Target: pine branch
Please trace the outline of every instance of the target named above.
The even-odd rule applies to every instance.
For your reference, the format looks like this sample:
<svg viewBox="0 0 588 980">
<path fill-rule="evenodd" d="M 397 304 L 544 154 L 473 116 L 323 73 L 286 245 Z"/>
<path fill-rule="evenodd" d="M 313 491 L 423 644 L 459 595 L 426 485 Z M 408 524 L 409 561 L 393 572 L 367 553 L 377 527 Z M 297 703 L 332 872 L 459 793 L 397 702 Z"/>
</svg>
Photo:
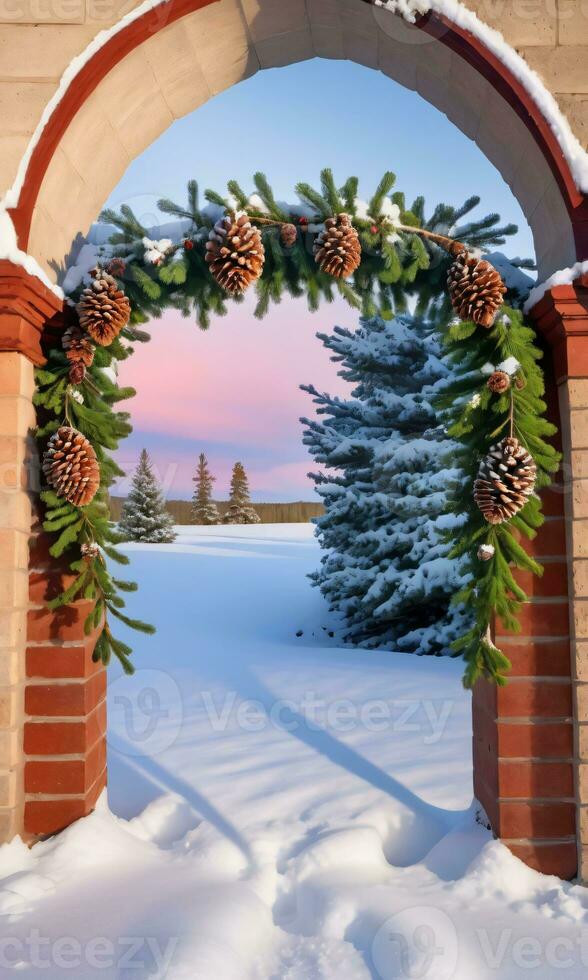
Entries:
<svg viewBox="0 0 588 980">
<path fill-rule="evenodd" d="M 377 188 L 369 203 L 368 207 L 369 213 L 372 217 L 376 218 L 380 215 L 382 206 L 384 200 L 390 193 L 396 181 L 396 176 L 392 171 L 386 171 L 383 176 Z"/>
<path fill-rule="evenodd" d="M 270 185 L 265 174 L 261 172 L 254 173 L 254 183 L 258 193 L 267 209 L 270 216 L 278 220 L 287 220 L 287 216 L 278 206 L 276 202 Z"/>
<path fill-rule="evenodd" d="M 320 176 L 321 184 L 322 196 L 328 204 L 331 215 L 336 215 L 343 210 L 343 202 L 339 195 L 334 179 L 331 168 L 324 168 L 321 172 Z"/>
<path fill-rule="evenodd" d="M 311 207 L 315 209 L 317 219 L 323 220 L 330 215 L 330 210 L 327 201 L 307 183 L 301 182 L 296 185 L 295 190 L 300 199 Z"/>
</svg>

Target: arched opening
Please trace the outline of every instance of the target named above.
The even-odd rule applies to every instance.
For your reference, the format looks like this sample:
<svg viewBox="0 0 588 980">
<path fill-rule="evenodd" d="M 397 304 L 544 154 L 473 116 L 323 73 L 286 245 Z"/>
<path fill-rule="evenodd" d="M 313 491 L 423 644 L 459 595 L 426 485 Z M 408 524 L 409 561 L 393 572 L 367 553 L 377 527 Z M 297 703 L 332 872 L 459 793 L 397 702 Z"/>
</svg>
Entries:
<svg viewBox="0 0 588 980">
<path fill-rule="evenodd" d="M 389 12 L 359 1 L 278 4 L 271 1 L 241 4 L 234 0 L 209 3 L 171 4 L 145 12 L 103 42 L 64 89 L 33 144 L 9 203 L 21 247 L 31 254 L 54 282 L 58 281 L 79 240 L 94 219 L 96 212 L 130 161 L 176 119 L 190 111 L 214 94 L 263 68 L 293 63 L 314 56 L 349 59 L 384 73 L 417 92 L 442 111 L 485 152 L 514 191 L 533 231 L 541 279 L 586 257 L 586 206 L 550 126 L 525 88 L 499 60 L 465 30 L 432 13 L 413 26 Z M 121 107 L 120 92 L 128 96 Z"/>
<path fill-rule="evenodd" d="M 447 809 L 424 806 L 408 780 L 389 778 L 384 760 L 398 755 L 398 742 L 393 737 L 384 745 L 336 732 L 337 724 L 354 726 L 353 716 L 339 723 L 337 712 L 344 714 L 353 682 L 362 674 L 361 662 L 344 654 L 330 660 L 329 669 L 309 652 L 305 641 L 294 636 L 306 623 L 290 619 L 288 639 L 269 665 L 266 653 L 251 646 L 250 626 L 238 605 L 236 617 L 223 616 L 227 631 L 213 630 L 217 646 L 209 646 L 200 633 L 211 635 L 210 624 L 198 617 L 195 642 L 200 651 L 206 646 L 208 655 L 199 658 L 197 675 L 186 673 L 196 658 L 181 628 L 195 615 L 189 598 L 195 583 L 189 574 L 188 553 L 172 555 L 166 571 L 164 591 L 157 582 L 161 573 L 149 574 L 149 552 L 131 556 L 155 588 L 142 594 L 159 626 L 159 657 L 141 665 L 157 670 L 150 683 L 157 696 L 145 700 L 143 715 L 168 712 L 164 738 L 176 739 L 173 763 L 168 753 L 149 758 L 150 743 L 139 743 L 140 760 L 123 753 L 112 768 L 115 789 L 122 784 L 136 806 L 153 803 L 144 820 L 152 826 L 146 831 L 157 868 L 167 844 L 174 850 L 173 834 L 184 835 L 186 849 L 197 852 L 206 831 L 213 854 L 218 848 L 229 864 L 221 903 L 229 897 L 236 869 L 245 881 L 256 874 L 257 850 L 264 848 L 263 837 L 242 829 L 248 814 L 252 823 L 262 809 L 265 821 L 278 812 L 282 825 L 287 826 L 295 795 L 305 793 L 304 833 L 293 841 L 284 860 L 296 864 L 300 848 L 300 878 L 313 861 L 329 863 L 332 851 L 339 872 L 345 873 L 347 858 L 363 868 L 358 877 L 368 885 L 374 874 L 397 884 L 407 871 L 388 872 L 386 865 L 410 864 L 425 856 L 423 850 L 432 844 L 431 872 L 443 882 L 453 869 L 443 858 L 444 845 L 459 851 L 460 834 L 448 842 L 438 838 L 444 824 L 456 818 Z M 451 685 L 437 684 L 434 702 L 414 709 L 417 691 L 394 675 L 394 665 L 381 655 L 373 663 L 364 689 L 369 709 L 378 712 L 377 695 L 379 688 L 395 691 L 392 726 L 417 732 L 401 760 L 408 769 L 410 757 L 423 756 L 422 735 L 428 756 L 439 760 L 433 780 L 441 797 L 446 782 L 470 776 L 462 762 L 467 756 L 467 737 L 444 738 L 442 754 L 433 749 L 446 714 L 468 718 L 465 700 L 451 706 Z M 216 556 L 216 576 L 206 580 L 212 590 L 199 592 L 198 602 L 220 620 L 227 600 L 232 604 L 238 597 L 249 612 L 255 608 L 255 585 L 250 572 L 256 567 L 250 556 L 240 558 L 250 571 L 237 593 L 223 569 L 223 559 Z M 263 621 L 264 633 L 273 636 L 276 614 L 284 614 L 276 602 L 278 594 L 294 613 L 297 579 L 284 575 L 284 563 L 262 543 L 254 543 L 264 554 L 256 563 L 268 567 L 276 591 L 267 592 L 269 610 Z M 368 829 L 341 833 L 329 824 L 328 809 L 335 796 L 338 823 L 346 823 L 345 790 L 360 780 L 364 797 L 370 801 L 358 818 Z M 359 935 L 361 915 L 347 932 L 335 954 L 354 966 L 361 955 L 369 956 L 366 940 Z M 180 650 L 185 673 L 177 677 L 186 693 L 180 705 L 172 677 L 160 688 L 162 663 L 168 646 L 174 649 L 174 667 Z M 296 887 L 274 904 L 277 926 L 291 926 L 294 899 L 304 906 L 303 892 Z M 297 707 L 309 686 L 319 701 L 318 733 L 297 716 Z M 111 690 L 115 706 L 126 715 L 146 679 L 139 674 L 139 691 L 116 681 Z M 223 979 L 231 975 L 231 952 L 224 945 L 212 959 Z M 211 739 L 197 724 L 208 706 L 210 721 L 222 727 Z M 326 726 L 321 705 L 337 677 L 334 703 Z M 231 644 L 244 649 L 242 665 L 235 675 L 230 662 Z M 258 751 L 268 727 L 263 715 L 272 710 L 268 740 L 274 750 L 264 755 Z M 184 795 L 186 803 L 152 801 L 166 790 Z M 255 783 L 244 800 L 239 775 L 249 770 Z M 432 662 L 414 662 L 413 681 L 426 676 Z M 321 798 L 317 807 L 308 786 L 309 759 L 313 760 L 312 780 Z M 290 662 L 298 656 L 302 662 L 297 687 L 289 670 Z M 252 551 L 252 542 L 231 540 L 229 547 Z M 304 938 L 299 955 L 303 963 L 313 963 Z M 236 725 L 231 738 L 224 728 L 227 707 L 229 728 Z M 247 731 L 255 733 L 261 721 L 262 734 L 247 740 Z M 173 616 L 174 624 L 164 621 L 165 606 Z M 198 829 L 194 810 L 206 817 Z M 123 722 L 128 737 L 132 716 Z M 389 798 L 379 811 L 380 794 Z M 244 922 L 241 910 L 236 913 L 236 923 Z M 267 914 L 261 903 L 258 922 Z M 237 700 L 234 704 L 230 693 L 236 686 Z M 271 793 L 271 803 L 264 803 L 264 793 Z M 174 588 L 173 598 L 166 596 L 167 588 Z M 174 896 L 170 891 L 168 901 L 174 907 Z M 183 587 L 175 591 L 178 576 Z M 265 874 L 274 875 L 271 863 Z M 122 841 L 128 830 L 120 828 Z M 336 894 L 331 901 L 339 908 Z"/>
</svg>

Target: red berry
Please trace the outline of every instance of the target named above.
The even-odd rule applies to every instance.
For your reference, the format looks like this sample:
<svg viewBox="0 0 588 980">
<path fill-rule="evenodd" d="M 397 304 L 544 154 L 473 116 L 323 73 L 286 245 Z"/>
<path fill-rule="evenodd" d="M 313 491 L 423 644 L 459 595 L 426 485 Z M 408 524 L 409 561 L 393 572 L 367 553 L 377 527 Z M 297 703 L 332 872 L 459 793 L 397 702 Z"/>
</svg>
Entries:
<svg viewBox="0 0 588 980">
<path fill-rule="evenodd" d="M 187 239 L 183 241 L 183 246 L 185 250 L 191 250 L 194 248 L 194 244 L 192 240 L 188 239 Z"/>
<path fill-rule="evenodd" d="M 371 233 L 373 234 L 377 234 L 379 229 L 378 229 L 377 225 L 373 224 L 370 229 Z"/>
</svg>

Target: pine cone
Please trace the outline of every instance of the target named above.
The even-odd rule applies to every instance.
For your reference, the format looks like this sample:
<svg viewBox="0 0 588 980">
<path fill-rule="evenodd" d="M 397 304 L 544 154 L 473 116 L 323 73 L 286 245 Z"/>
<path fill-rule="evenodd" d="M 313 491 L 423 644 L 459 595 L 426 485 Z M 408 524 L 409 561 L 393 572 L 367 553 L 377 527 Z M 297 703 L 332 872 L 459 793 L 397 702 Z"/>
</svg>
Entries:
<svg viewBox="0 0 588 980">
<path fill-rule="evenodd" d="M 492 327 L 497 312 L 501 305 L 506 288 L 499 274 L 489 262 L 469 256 L 467 251 L 463 250 L 457 254 L 449 270 L 448 277 L 448 287 L 453 308 L 462 320 L 470 320 L 487 328 Z"/>
<path fill-rule="evenodd" d="M 49 484 L 59 496 L 78 507 L 86 506 L 94 497 L 100 484 L 100 473 L 95 451 L 83 434 L 70 426 L 61 426 L 50 439 L 43 460 L 42 468 Z"/>
<path fill-rule="evenodd" d="M 297 230 L 294 224 L 289 223 L 285 223 L 280 226 L 280 239 L 283 245 L 287 248 L 293 247 L 297 239 Z"/>
<path fill-rule="evenodd" d="M 526 449 L 513 437 L 508 437 L 491 447 L 486 457 L 482 460 L 474 486 L 474 500 L 489 524 L 500 524 L 514 516 L 524 506 L 534 490 L 536 475 L 536 464 Z"/>
<path fill-rule="evenodd" d="M 206 248 L 206 260 L 215 279 L 226 291 L 234 295 L 242 294 L 261 275 L 265 258 L 264 247 L 259 229 L 252 225 L 246 213 L 229 214 L 220 219 L 210 232 Z"/>
<path fill-rule="evenodd" d="M 505 371 L 496 370 L 488 377 L 487 386 L 494 394 L 501 394 L 507 391 L 510 387 L 511 381 L 509 376 Z"/>
<path fill-rule="evenodd" d="M 114 256 L 109 262 L 107 268 L 107 272 L 114 277 L 122 278 L 126 270 L 126 264 L 123 258 Z"/>
<path fill-rule="evenodd" d="M 328 218 L 325 222 L 325 228 L 317 237 L 314 244 L 314 253 L 315 259 L 321 270 L 336 278 L 347 278 L 357 269 L 361 262 L 361 246 L 358 234 L 353 226 L 349 215 L 342 213 L 334 217 Z"/>
<path fill-rule="evenodd" d="M 94 347 L 87 333 L 75 322 L 65 330 L 62 336 L 62 345 L 68 359 L 73 364 L 80 362 L 86 367 L 91 366 L 94 358 Z"/>
<path fill-rule="evenodd" d="M 69 371 L 69 380 L 72 385 L 79 385 L 84 380 L 86 373 L 86 368 L 82 360 L 73 362 Z"/>
<path fill-rule="evenodd" d="M 110 274 L 100 270 L 96 270 L 96 274 L 90 286 L 84 289 L 77 307 L 80 325 L 99 346 L 109 346 L 129 321 L 130 313 L 130 304 L 124 292 L 118 288 L 116 281 Z"/>
</svg>

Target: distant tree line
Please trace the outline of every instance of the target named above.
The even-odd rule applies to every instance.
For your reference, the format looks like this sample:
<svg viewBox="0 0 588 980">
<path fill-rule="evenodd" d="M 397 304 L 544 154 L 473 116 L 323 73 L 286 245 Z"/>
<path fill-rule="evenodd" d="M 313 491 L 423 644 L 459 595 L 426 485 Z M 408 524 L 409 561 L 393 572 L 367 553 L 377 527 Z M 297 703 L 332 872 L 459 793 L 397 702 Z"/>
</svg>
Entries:
<svg viewBox="0 0 588 980">
<path fill-rule="evenodd" d="M 165 502 L 161 488 L 156 479 L 148 452 L 143 448 L 132 481 L 131 490 L 123 503 L 118 521 L 120 532 L 129 540 L 153 543 L 169 543 L 175 539 L 174 520 Z M 212 497 L 212 489 L 216 478 L 212 475 L 205 454 L 201 452 L 193 480 L 195 487 L 191 503 L 190 523 L 201 525 L 230 524 L 260 524 L 261 518 L 251 504 L 248 478 L 243 464 L 236 461 L 232 471 L 229 500 L 221 512 Z"/>
<path fill-rule="evenodd" d="M 324 504 L 320 501 L 301 500 L 289 501 L 255 502 L 255 509 L 259 516 L 262 524 L 291 523 L 307 523 L 320 516 L 324 513 Z M 165 509 L 172 515 L 174 525 L 188 526 L 193 524 L 192 509 L 192 503 L 190 499 L 165 499 Z M 124 498 L 112 495 L 109 500 L 111 520 L 116 522 L 120 519 Z M 217 498 L 216 503 L 221 519 L 228 508 L 228 501 L 219 501 Z"/>
</svg>

